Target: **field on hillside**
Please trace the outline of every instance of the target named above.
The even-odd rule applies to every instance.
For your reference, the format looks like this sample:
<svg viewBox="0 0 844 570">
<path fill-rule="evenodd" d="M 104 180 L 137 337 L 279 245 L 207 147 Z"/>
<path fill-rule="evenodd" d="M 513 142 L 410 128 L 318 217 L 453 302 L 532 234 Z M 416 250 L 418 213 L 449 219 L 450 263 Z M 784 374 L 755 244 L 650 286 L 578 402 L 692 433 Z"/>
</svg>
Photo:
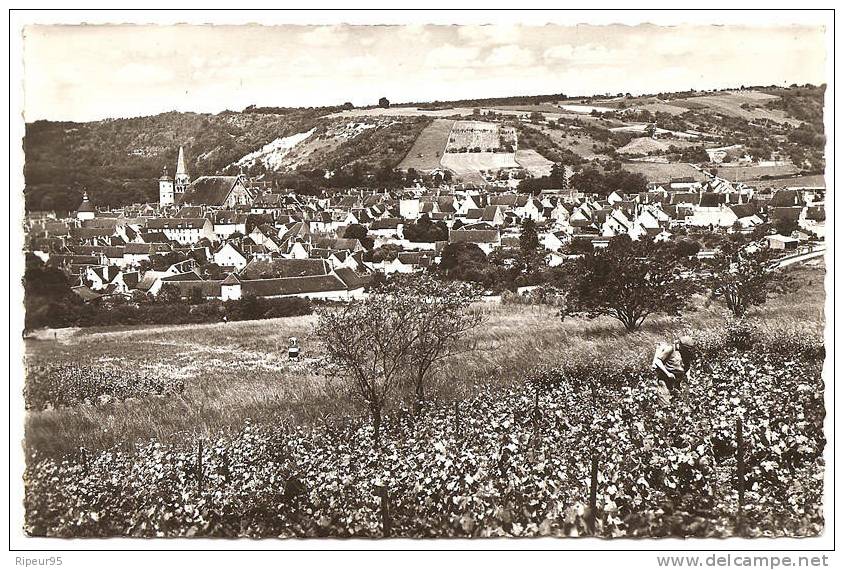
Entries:
<svg viewBox="0 0 844 570">
<path fill-rule="evenodd" d="M 531 176 L 538 177 L 549 176 L 551 173 L 551 169 L 554 163 L 544 157 L 534 150 L 530 149 L 526 150 L 521 149 L 516 151 L 515 156 L 515 161 L 523 168 L 529 172 Z"/>
<path fill-rule="evenodd" d="M 805 176 L 799 176 L 777 179 L 765 180 L 763 185 L 775 188 L 798 187 L 826 187 L 825 179 L 823 175 L 809 175 Z"/>
<path fill-rule="evenodd" d="M 652 152 L 667 152 L 671 146 L 682 148 L 695 145 L 689 141 L 674 139 L 653 139 L 649 137 L 637 137 L 625 146 L 618 149 L 618 154 L 639 155 L 646 155 Z"/>
<path fill-rule="evenodd" d="M 440 157 L 444 154 L 450 132 L 455 121 L 448 119 L 435 119 L 429 126 L 425 128 L 416 140 L 407 155 L 397 167 L 402 170 L 413 168 L 421 172 L 428 172 L 440 168 Z"/>
<path fill-rule="evenodd" d="M 788 176 L 797 173 L 798 169 L 792 164 L 765 166 L 756 165 L 744 166 L 731 166 L 722 164 L 717 167 L 718 176 L 734 181 L 758 180 L 764 177 L 777 177 Z"/>
<path fill-rule="evenodd" d="M 503 168 L 518 168 L 519 164 L 515 161 L 515 153 L 491 152 L 479 152 L 475 153 L 445 153 L 441 160 L 441 165 L 450 170 L 457 176 L 465 181 L 482 184 L 484 180 L 480 172 L 487 171 L 496 171 Z"/>
<path fill-rule="evenodd" d="M 422 109 L 415 107 L 393 107 L 385 108 L 375 107 L 377 108 L 357 109 L 346 110 L 325 116 L 328 118 L 349 118 L 356 119 L 366 117 L 415 117 L 419 116 L 441 118 L 457 116 L 470 116 L 474 113 L 472 108 L 451 108 L 434 110 Z"/>
<path fill-rule="evenodd" d="M 625 170 L 642 174 L 650 181 L 665 183 L 669 182 L 672 178 L 690 177 L 697 181 L 706 181 L 707 177 L 701 172 L 688 164 L 682 163 L 660 163 L 638 162 L 630 162 L 622 164 Z"/>
<path fill-rule="evenodd" d="M 693 97 L 682 99 L 672 99 L 671 104 L 694 110 L 705 109 L 728 116 L 745 119 L 749 121 L 758 120 L 769 120 L 780 123 L 786 123 L 796 126 L 802 122 L 785 116 L 785 112 L 779 109 L 767 109 L 763 106 L 766 102 L 779 98 L 773 95 L 752 91 L 741 91 Z M 742 105 L 747 105 L 751 108 L 743 108 Z"/>
<path fill-rule="evenodd" d="M 452 126 L 446 147 L 446 153 L 461 152 L 466 152 L 472 149 L 478 149 L 482 152 L 495 152 L 508 145 L 515 148 L 516 142 L 515 128 L 494 123 L 481 121 L 455 121 Z"/>
</svg>

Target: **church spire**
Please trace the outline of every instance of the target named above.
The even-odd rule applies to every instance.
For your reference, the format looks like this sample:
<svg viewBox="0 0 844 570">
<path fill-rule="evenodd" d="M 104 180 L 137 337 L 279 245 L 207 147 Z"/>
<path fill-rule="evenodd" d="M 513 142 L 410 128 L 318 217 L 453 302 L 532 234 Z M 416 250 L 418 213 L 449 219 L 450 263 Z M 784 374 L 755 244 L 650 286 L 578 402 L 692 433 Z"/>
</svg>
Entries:
<svg viewBox="0 0 844 570">
<path fill-rule="evenodd" d="M 188 176 L 188 174 L 185 163 L 183 147 L 179 146 L 179 151 L 176 172 L 176 176 L 183 175 Z"/>
</svg>

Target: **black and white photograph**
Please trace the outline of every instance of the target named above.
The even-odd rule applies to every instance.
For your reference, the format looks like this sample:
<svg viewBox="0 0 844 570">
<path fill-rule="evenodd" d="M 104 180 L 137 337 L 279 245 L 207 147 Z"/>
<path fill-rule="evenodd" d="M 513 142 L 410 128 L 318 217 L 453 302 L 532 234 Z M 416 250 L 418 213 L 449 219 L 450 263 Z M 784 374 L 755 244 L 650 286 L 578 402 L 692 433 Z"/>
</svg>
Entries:
<svg viewBox="0 0 844 570">
<path fill-rule="evenodd" d="M 832 537 L 832 217 L 832 16 L 822 12 L 681 12 L 652 17 L 634 12 L 533 15 L 517 10 L 471 14 L 371 12 L 350 15 L 195 12 L 165 23 L 130 9 L 100 17 L 94 13 L 33 14 L 15 28 L 20 76 L 9 76 L 22 108 L 12 112 L 11 150 L 21 154 L 11 173 L 12 295 L 10 402 L 10 451 L 21 456 L 9 533 L 57 550 L 83 539 L 129 539 L 122 548 L 208 545 L 207 539 L 260 539 L 253 546 L 320 548 L 325 539 L 367 539 L 365 548 L 449 548 L 447 539 L 469 539 L 460 548 L 555 548 L 718 548 L 716 539 L 738 539 L 733 549 Z"/>
</svg>

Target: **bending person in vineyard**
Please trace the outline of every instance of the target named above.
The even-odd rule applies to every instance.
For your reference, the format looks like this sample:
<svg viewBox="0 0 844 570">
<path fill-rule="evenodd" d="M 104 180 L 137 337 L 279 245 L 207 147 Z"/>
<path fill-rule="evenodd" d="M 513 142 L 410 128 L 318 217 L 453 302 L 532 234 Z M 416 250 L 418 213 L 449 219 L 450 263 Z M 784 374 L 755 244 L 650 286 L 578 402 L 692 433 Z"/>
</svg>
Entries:
<svg viewBox="0 0 844 570">
<path fill-rule="evenodd" d="M 687 381 L 695 353 L 695 342 L 690 336 L 682 336 L 672 344 L 661 344 L 657 347 L 651 367 L 656 371 L 658 385 L 657 394 L 661 404 L 666 407 L 670 406 L 673 399 Z"/>
</svg>

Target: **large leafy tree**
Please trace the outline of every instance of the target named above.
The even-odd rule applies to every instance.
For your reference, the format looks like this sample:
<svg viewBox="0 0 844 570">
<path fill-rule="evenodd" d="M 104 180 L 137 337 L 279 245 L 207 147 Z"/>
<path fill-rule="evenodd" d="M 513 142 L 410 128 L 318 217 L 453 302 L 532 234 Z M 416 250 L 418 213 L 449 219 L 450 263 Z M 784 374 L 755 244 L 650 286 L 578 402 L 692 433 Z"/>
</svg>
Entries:
<svg viewBox="0 0 844 570">
<path fill-rule="evenodd" d="M 770 263 L 773 257 L 771 250 L 757 246 L 749 247 L 728 243 L 720 249 L 713 261 L 711 272 L 711 290 L 713 297 L 722 299 L 735 317 L 743 316 L 750 307 L 765 304 L 771 286 L 780 274 L 771 268 Z"/>
<path fill-rule="evenodd" d="M 561 318 L 573 316 L 584 316 L 588 317 L 609 316 L 620 321 L 628 332 L 637 330 L 649 315 L 657 313 L 677 316 L 686 305 L 697 286 L 691 276 L 691 260 L 677 255 L 676 249 L 670 246 L 647 241 L 633 242 L 628 239 L 613 239 L 607 248 L 587 253 L 565 268 L 564 277 L 569 290 L 564 307 L 560 311 Z"/>
</svg>

